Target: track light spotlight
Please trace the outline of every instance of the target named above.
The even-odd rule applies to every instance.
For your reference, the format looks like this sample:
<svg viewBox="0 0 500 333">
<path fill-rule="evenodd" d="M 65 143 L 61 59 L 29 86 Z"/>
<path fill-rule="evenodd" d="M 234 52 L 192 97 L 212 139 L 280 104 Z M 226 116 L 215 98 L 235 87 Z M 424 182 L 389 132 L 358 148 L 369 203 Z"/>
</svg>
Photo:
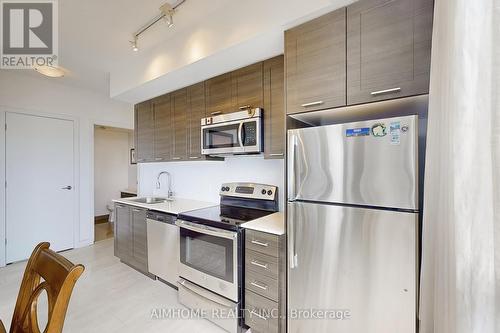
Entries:
<svg viewBox="0 0 500 333">
<path fill-rule="evenodd" d="M 168 26 L 168 27 L 172 27 L 174 25 L 173 23 L 173 19 L 174 9 L 169 3 L 165 3 L 165 4 L 161 6 L 159 10 L 164 17 L 165 20 Z"/>
<path fill-rule="evenodd" d="M 134 36 L 133 41 L 130 41 L 131 45 L 133 51 L 136 52 L 139 50 L 138 45 L 138 40 L 137 36 Z"/>
</svg>

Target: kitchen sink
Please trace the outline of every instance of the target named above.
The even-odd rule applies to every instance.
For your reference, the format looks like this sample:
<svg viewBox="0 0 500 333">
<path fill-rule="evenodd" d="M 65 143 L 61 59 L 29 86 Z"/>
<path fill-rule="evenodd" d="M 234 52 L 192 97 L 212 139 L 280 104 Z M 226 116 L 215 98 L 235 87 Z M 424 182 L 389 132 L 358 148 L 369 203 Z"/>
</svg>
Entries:
<svg viewBox="0 0 500 333">
<path fill-rule="evenodd" d="M 155 204 L 164 203 L 168 201 L 173 201 L 173 199 L 164 198 L 158 197 L 141 197 L 143 198 L 131 199 L 131 201 L 139 203 L 150 204 Z"/>
</svg>

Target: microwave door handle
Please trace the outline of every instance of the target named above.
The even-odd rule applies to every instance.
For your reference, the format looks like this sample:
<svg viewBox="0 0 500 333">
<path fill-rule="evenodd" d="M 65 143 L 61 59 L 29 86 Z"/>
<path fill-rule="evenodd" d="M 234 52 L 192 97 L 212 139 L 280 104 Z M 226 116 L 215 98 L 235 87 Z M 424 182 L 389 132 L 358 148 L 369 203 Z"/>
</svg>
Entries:
<svg viewBox="0 0 500 333">
<path fill-rule="evenodd" d="M 241 148 L 243 148 L 244 147 L 243 142 L 243 132 L 244 126 L 243 128 L 244 122 L 240 122 L 238 130 L 238 141 Z"/>
</svg>

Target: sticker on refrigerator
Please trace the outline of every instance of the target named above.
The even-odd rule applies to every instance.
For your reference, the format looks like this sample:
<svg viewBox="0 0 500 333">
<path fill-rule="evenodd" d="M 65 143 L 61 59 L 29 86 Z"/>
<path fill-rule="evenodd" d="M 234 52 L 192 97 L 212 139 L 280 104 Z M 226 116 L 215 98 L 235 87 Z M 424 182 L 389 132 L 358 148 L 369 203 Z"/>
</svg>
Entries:
<svg viewBox="0 0 500 333">
<path fill-rule="evenodd" d="M 346 129 L 346 137 L 352 137 L 369 136 L 370 134 L 370 128 L 349 128 L 351 129 Z"/>
<path fill-rule="evenodd" d="M 371 131 L 374 137 L 383 137 L 387 135 L 387 130 L 385 124 L 381 123 L 377 123 L 372 126 Z"/>
<path fill-rule="evenodd" d="M 399 145 L 401 141 L 400 139 L 401 135 L 401 125 L 399 121 L 397 122 L 391 122 L 390 127 L 389 136 L 390 134 L 391 144 L 395 145 Z"/>
</svg>

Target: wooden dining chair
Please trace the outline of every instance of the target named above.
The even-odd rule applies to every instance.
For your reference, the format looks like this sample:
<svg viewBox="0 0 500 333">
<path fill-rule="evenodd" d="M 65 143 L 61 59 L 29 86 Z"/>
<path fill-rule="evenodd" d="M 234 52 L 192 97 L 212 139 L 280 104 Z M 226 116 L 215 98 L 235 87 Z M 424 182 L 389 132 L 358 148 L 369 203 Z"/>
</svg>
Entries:
<svg viewBox="0 0 500 333">
<path fill-rule="evenodd" d="M 75 265 L 62 256 L 49 249 L 50 244 L 45 242 L 36 246 L 27 264 L 15 307 L 9 332 L 12 333 L 40 333 L 37 312 L 38 297 L 45 290 L 47 295 L 48 311 L 47 327 L 41 331 L 45 333 L 58 333 L 62 332 L 63 327 L 68 305 L 75 283 L 84 271 L 84 265 Z M 6 333 L 6 331 L 0 320 L 0 333 Z"/>
</svg>

